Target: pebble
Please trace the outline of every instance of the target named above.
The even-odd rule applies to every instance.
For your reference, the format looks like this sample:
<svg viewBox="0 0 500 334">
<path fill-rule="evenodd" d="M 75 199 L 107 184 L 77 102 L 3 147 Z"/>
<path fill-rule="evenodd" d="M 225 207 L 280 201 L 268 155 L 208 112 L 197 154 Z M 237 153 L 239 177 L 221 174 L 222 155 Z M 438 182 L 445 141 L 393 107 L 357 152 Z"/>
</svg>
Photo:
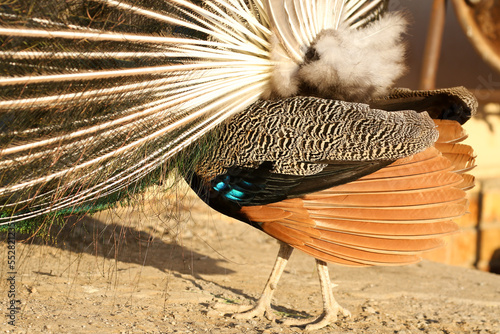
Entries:
<svg viewBox="0 0 500 334">
<path fill-rule="evenodd" d="M 376 314 L 377 312 L 373 307 L 369 306 L 370 307 L 364 307 L 363 310 L 368 313 L 371 314 Z"/>
<path fill-rule="evenodd" d="M 417 325 L 418 328 L 421 329 L 425 329 L 429 326 L 428 325 L 425 321 L 420 321 Z"/>
<path fill-rule="evenodd" d="M 262 332 L 262 334 L 275 334 L 281 332 L 282 332 L 282 328 L 278 328 L 280 329 L 267 329 Z"/>
<path fill-rule="evenodd" d="M 29 294 L 34 294 L 38 291 L 37 290 L 35 287 L 27 286 L 26 286 L 26 288 Z"/>
</svg>

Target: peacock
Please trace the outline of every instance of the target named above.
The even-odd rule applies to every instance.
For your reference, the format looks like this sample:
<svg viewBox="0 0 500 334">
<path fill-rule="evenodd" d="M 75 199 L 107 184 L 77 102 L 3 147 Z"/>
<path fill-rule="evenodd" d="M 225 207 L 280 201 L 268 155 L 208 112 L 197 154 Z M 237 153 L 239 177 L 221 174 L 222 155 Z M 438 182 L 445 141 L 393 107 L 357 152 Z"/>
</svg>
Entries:
<svg viewBox="0 0 500 334">
<path fill-rule="evenodd" d="M 160 185 L 171 171 L 177 169 L 193 189 L 211 208 L 255 227 L 280 241 L 280 250 L 273 271 L 256 306 L 234 315 L 243 319 L 261 315 L 272 319 L 271 298 L 293 248 L 315 257 L 325 309 L 319 317 L 299 324 L 311 330 L 329 325 L 340 314 L 350 314 L 334 300 L 327 262 L 351 266 L 400 265 L 419 262 L 418 254 L 443 245 L 442 237 L 459 231 L 453 220 L 465 214 L 468 206 L 465 191 L 473 187 L 474 151 L 462 142 L 467 136 L 461 125 L 477 112 L 477 100 L 463 87 L 422 91 L 394 87 L 395 81 L 406 72 L 404 34 L 408 23 L 404 14 L 387 11 L 388 0 L 147 0 L 131 1 L 113 0 L 12 1 L 0 6 L 0 224 L 40 223 L 71 214 L 83 214 L 112 207 L 153 185 Z"/>
</svg>

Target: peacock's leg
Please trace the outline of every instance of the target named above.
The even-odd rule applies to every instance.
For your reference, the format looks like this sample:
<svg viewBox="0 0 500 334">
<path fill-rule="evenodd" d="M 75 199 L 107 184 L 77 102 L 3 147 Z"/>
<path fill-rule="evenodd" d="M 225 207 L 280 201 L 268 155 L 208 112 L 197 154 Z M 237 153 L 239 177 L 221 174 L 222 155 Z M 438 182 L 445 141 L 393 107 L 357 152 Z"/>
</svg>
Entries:
<svg viewBox="0 0 500 334">
<path fill-rule="evenodd" d="M 326 262 L 316 259 L 317 269 L 320 282 L 323 301 L 323 312 L 320 316 L 313 320 L 307 319 L 288 319 L 284 321 L 284 324 L 289 325 L 306 325 L 306 330 L 316 330 L 324 327 L 337 320 L 337 315 L 340 311 L 346 317 L 351 316 L 350 312 L 339 305 L 334 298 L 332 289 L 336 286 L 331 282 Z"/>
<path fill-rule="evenodd" d="M 266 284 L 261 296 L 255 305 L 249 309 L 245 310 L 242 313 L 240 307 L 235 311 L 240 313 L 234 313 L 232 317 L 239 319 L 249 319 L 255 317 L 264 316 L 269 320 L 273 320 L 275 316 L 271 308 L 271 300 L 280 278 L 292 253 L 293 248 L 287 244 L 283 243 L 280 243 L 280 248 L 272 271 Z M 229 309 L 226 306 L 225 309 Z"/>
</svg>

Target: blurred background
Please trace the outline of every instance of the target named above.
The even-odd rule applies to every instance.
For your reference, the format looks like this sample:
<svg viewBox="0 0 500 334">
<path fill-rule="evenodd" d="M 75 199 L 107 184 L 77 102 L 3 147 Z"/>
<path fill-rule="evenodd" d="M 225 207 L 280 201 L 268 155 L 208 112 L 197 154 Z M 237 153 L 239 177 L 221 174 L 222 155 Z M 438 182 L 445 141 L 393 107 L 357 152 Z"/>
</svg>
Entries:
<svg viewBox="0 0 500 334">
<path fill-rule="evenodd" d="M 470 193 L 470 214 L 458 221 L 464 232 L 449 238 L 447 248 L 425 254 L 427 259 L 449 264 L 475 268 L 500 274 L 500 0 L 455 0 L 451 1 L 437 0 L 391 0 L 391 10 L 402 10 L 408 13 L 411 22 L 408 36 L 408 51 L 407 60 L 410 71 L 398 82 L 398 86 L 416 89 L 442 88 L 458 86 L 464 86 L 474 92 L 480 102 L 479 114 L 465 125 L 469 136 L 466 143 L 474 147 L 477 155 L 477 166 L 474 171 L 476 178 L 476 187 Z M 433 25 L 429 36 L 429 26 L 432 21 Z"/>
</svg>

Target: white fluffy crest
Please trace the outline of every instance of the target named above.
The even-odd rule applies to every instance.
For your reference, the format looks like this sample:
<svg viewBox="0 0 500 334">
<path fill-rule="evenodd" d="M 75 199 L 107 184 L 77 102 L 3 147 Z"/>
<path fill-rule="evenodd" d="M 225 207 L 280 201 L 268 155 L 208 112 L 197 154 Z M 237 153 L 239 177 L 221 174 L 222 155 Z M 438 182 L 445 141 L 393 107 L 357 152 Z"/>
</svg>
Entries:
<svg viewBox="0 0 500 334">
<path fill-rule="evenodd" d="M 307 55 L 305 63 L 297 72 L 298 81 L 305 85 L 305 90 L 322 97 L 349 101 L 364 102 L 382 96 L 390 90 L 394 83 L 405 71 L 404 59 L 405 55 L 405 45 L 401 41 L 401 37 L 407 27 L 407 22 L 401 14 L 391 12 L 367 27 L 355 30 L 345 26 L 340 27 L 339 30 L 324 30 L 313 43 Z"/>
<path fill-rule="evenodd" d="M 360 102 L 365 102 L 383 95 L 389 91 L 395 82 L 405 71 L 404 59 L 405 55 L 405 46 L 401 39 L 407 25 L 405 18 L 400 13 L 389 13 L 364 28 L 354 29 L 345 23 L 337 29 L 326 29 L 320 32 L 307 51 L 305 55 L 303 63 L 285 63 L 278 43 L 272 43 L 274 47 L 273 54 L 280 59 L 274 70 L 272 81 L 272 96 L 286 97 L 296 95 L 312 95 L 326 98 Z"/>
</svg>

